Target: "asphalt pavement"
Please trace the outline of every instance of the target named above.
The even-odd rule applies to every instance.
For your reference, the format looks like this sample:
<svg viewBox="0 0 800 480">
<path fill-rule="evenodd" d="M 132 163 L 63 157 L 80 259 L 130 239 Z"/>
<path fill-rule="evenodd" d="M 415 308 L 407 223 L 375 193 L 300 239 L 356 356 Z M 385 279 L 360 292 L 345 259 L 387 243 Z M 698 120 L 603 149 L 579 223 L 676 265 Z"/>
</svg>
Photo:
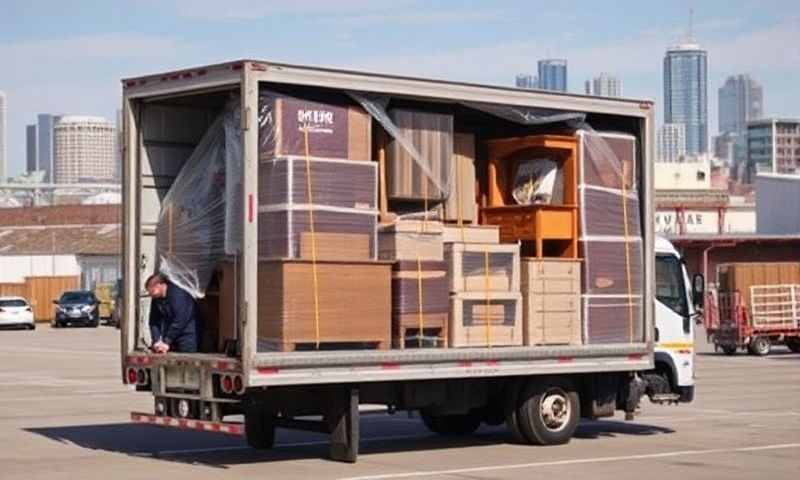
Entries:
<svg viewBox="0 0 800 480">
<path fill-rule="evenodd" d="M 503 427 L 483 427 L 473 436 L 459 439 L 438 437 L 428 432 L 417 417 L 380 413 L 363 416 L 361 454 L 356 465 L 326 461 L 327 438 L 317 434 L 278 430 L 276 449 L 266 452 L 250 450 L 239 437 L 167 429 L 129 423 L 129 411 L 152 411 L 152 396 L 135 392 L 121 383 L 118 330 L 108 327 L 58 329 L 41 326 L 35 331 L 0 331 L 0 479 L 194 479 L 390 479 L 413 478 L 440 479 L 464 478 L 477 479 L 586 478 L 594 480 L 635 478 L 656 479 L 800 479 L 800 356 L 778 346 L 770 357 L 759 358 L 741 354 L 729 358 L 701 344 L 697 358 L 698 383 L 696 401 L 688 406 L 656 406 L 643 401 L 643 414 L 631 423 L 617 418 L 581 423 L 574 440 L 565 446 L 537 447 L 514 445 Z"/>
</svg>

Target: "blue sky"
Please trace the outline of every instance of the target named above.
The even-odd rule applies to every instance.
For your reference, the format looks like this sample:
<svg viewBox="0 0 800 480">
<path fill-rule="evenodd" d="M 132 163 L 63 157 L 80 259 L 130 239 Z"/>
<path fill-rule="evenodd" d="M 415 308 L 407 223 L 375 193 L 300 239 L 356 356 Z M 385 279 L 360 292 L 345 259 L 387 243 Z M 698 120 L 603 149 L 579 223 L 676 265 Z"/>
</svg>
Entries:
<svg viewBox="0 0 800 480">
<path fill-rule="evenodd" d="M 99 115 L 112 119 L 119 102 L 121 77 L 248 57 L 293 63 L 343 67 L 512 86 L 515 73 L 535 72 L 537 58 L 563 57 L 569 60 L 569 90 L 582 93 L 584 80 L 605 70 L 623 79 L 625 96 L 654 99 L 661 112 L 663 54 L 667 46 L 677 43 L 687 30 L 689 8 L 694 8 L 695 39 L 709 52 L 709 95 L 710 133 L 717 133 L 717 90 L 728 74 L 749 73 L 764 85 L 766 114 L 800 117 L 800 1 L 676 1 L 666 2 L 528 1 L 308 0 L 280 1 L 258 0 L 193 0 L 85 1 L 3 0 L 0 10 L 0 89 L 8 94 L 8 149 L 10 174 L 21 172 L 25 158 L 24 127 L 42 112 Z"/>
</svg>

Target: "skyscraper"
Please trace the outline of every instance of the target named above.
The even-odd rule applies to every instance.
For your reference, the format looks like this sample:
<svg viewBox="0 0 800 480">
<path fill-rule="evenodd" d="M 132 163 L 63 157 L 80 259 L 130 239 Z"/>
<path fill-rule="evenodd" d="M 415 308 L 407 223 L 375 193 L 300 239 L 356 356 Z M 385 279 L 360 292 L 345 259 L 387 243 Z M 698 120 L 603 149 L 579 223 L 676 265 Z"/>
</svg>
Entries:
<svg viewBox="0 0 800 480">
<path fill-rule="evenodd" d="M 7 125 L 7 98 L 4 92 L 0 91 L 0 183 L 4 183 L 6 181 L 7 173 L 7 131 L 6 133 Z"/>
<path fill-rule="evenodd" d="M 63 116 L 54 129 L 54 149 L 55 183 L 110 182 L 115 177 L 116 171 L 114 146 L 116 142 L 115 131 L 112 123 L 101 117 L 73 116 Z"/>
<path fill-rule="evenodd" d="M 53 131 L 56 124 L 62 116 L 49 114 L 38 114 L 37 133 L 38 137 L 37 148 L 37 170 L 42 170 L 46 172 L 44 182 L 54 182 L 54 162 Z"/>
<path fill-rule="evenodd" d="M 672 163 L 680 162 L 682 158 L 686 155 L 686 130 L 684 124 L 673 124 L 667 123 L 660 128 L 657 134 L 658 154 L 657 161 L 661 162 Z"/>
<path fill-rule="evenodd" d="M 529 74 L 518 74 L 515 81 L 516 87 L 520 88 L 529 89 L 533 89 L 538 88 L 538 80 L 536 76 Z"/>
<path fill-rule="evenodd" d="M 689 156 L 708 152 L 707 71 L 707 52 L 690 40 L 667 50 L 664 59 L 664 69 L 663 73 L 665 109 L 664 118 L 665 123 L 681 124 L 685 125 L 686 138 L 686 152 Z"/>
<path fill-rule="evenodd" d="M 545 59 L 538 61 L 538 78 L 539 88 L 547 90 L 567 92 L 567 60 L 563 59 Z"/>
<path fill-rule="evenodd" d="M 26 172 L 32 172 L 38 170 L 37 147 L 38 140 L 37 133 L 37 124 L 26 125 Z"/>
<path fill-rule="evenodd" d="M 741 135 L 747 131 L 747 122 L 759 119 L 763 116 L 763 87 L 748 75 L 741 75 L 729 76 L 723 86 L 718 89 L 719 133 L 735 133 Z"/>
<path fill-rule="evenodd" d="M 622 97 L 622 81 L 617 78 L 606 73 L 601 73 L 600 75 L 591 80 L 587 80 L 585 83 L 585 93 L 589 95 L 609 97 Z"/>
</svg>

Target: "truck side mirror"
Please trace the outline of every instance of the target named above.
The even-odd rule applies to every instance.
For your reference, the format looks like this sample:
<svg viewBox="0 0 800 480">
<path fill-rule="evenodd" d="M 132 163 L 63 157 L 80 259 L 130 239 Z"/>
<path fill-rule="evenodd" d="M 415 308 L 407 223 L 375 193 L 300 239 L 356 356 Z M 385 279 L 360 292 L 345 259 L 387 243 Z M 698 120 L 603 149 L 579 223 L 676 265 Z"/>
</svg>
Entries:
<svg viewBox="0 0 800 480">
<path fill-rule="evenodd" d="M 698 308 L 703 307 L 704 295 L 705 280 L 703 275 L 698 273 L 693 276 L 692 285 L 692 300 L 695 307 Z"/>
</svg>

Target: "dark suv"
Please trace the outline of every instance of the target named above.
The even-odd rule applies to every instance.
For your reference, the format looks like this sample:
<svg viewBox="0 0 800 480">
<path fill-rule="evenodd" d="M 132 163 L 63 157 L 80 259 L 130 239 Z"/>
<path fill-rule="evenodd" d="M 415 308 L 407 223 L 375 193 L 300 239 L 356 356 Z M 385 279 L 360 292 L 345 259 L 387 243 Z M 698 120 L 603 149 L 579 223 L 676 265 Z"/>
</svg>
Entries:
<svg viewBox="0 0 800 480">
<path fill-rule="evenodd" d="M 76 324 L 80 324 L 93 327 L 97 327 L 100 321 L 99 312 L 99 302 L 92 291 L 67 291 L 62 293 L 60 299 L 53 302 L 55 304 L 54 327 L 58 328 Z"/>
</svg>

